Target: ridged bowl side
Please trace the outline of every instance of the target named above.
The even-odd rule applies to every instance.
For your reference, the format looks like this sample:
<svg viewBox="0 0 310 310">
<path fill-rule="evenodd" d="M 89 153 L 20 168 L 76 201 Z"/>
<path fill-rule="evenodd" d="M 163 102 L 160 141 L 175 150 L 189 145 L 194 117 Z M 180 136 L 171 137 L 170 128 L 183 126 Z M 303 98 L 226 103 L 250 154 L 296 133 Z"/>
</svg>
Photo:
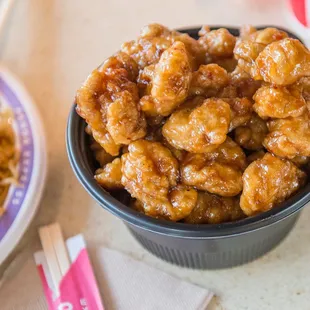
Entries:
<svg viewBox="0 0 310 310">
<path fill-rule="evenodd" d="M 270 232 L 267 228 L 258 231 L 254 231 L 245 235 L 242 241 L 240 235 L 227 238 L 198 240 L 196 239 L 184 239 L 175 237 L 158 235 L 151 233 L 151 235 L 147 232 L 137 227 L 127 224 L 130 231 L 137 241 L 147 250 L 156 256 L 166 261 L 182 267 L 197 269 L 216 269 L 233 267 L 247 263 L 254 260 L 270 251 L 284 239 L 293 227 L 299 215 L 298 213 L 281 223 L 283 225 L 273 225 Z M 195 249 L 188 244 L 196 245 Z M 162 238 L 165 238 L 165 244 L 163 244 Z"/>
</svg>

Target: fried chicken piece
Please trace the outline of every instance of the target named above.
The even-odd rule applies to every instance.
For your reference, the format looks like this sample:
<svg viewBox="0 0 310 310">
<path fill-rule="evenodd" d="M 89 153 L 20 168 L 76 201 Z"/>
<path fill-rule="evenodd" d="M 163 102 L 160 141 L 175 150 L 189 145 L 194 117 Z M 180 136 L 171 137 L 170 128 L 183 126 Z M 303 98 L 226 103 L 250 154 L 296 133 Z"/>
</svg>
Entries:
<svg viewBox="0 0 310 310">
<path fill-rule="evenodd" d="M 229 77 L 226 70 L 216 64 L 210 64 L 206 65 L 201 65 L 198 70 L 194 72 L 189 92 L 190 95 L 199 95 L 207 97 L 212 97 L 216 95 L 218 91 L 228 85 L 229 81 Z"/>
<path fill-rule="evenodd" d="M 162 53 L 168 48 L 172 45 L 171 32 L 168 28 L 158 24 L 151 24 L 142 28 L 140 35 L 137 40 L 126 42 L 122 45 L 121 50 L 125 53 L 132 57 L 137 63 L 140 69 L 142 69 L 147 66 L 153 64 L 157 63 Z"/>
<path fill-rule="evenodd" d="M 288 37 L 288 34 L 284 31 L 280 30 L 276 28 L 269 27 L 258 31 L 257 32 L 252 34 L 251 36 L 253 36 L 255 42 L 266 46 L 274 42 L 275 42 L 279 41 Z"/>
<path fill-rule="evenodd" d="M 215 161 L 210 161 L 212 162 L 205 161 L 203 154 L 193 154 L 191 152 L 185 163 L 182 167 L 182 181 L 184 184 L 193 186 L 198 189 L 207 191 L 211 193 L 217 194 L 221 196 L 235 196 L 239 194 L 242 190 L 242 172 L 229 165 L 221 164 Z"/>
<path fill-rule="evenodd" d="M 253 76 L 257 80 L 263 80 L 266 82 L 278 85 L 287 85 L 292 84 L 302 77 L 310 75 L 310 54 L 308 50 L 299 40 L 287 38 L 280 41 L 274 42 L 267 46 L 256 59 L 255 64 L 258 71 Z"/>
<path fill-rule="evenodd" d="M 157 38 L 162 36 L 163 37 L 169 37 L 170 33 L 171 35 L 171 30 L 164 26 L 160 24 L 156 23 L 152 23 L 142 27 L 139 38 L 143 38 L 148 39 Z"/>
<path fill-rule="evenodd" d="M 221 196 L 226 196 L 226 197 L 238 195 L 242 190 L 242 172 L 239 170 L 233 168 L 232 166 L 228 165 L 221 164 L 215 161 L 210 161 L 212 162 L 205 161 L 203 154 L 195 154 L 189 153 L 189 157 L 182 168 L 182 183 L 193 186 L 198 189 L 205 190 L 211 193 L 217 194 Z"/>
<path fill-rule="evenodd" d="M 301 89 L 293 85 L 288 87 L 284 87 L 273 85 L 264 85 L 256 92 L 253 98 L 255 102 L 253 108 L 258 115 L 262 118 L 276 118 L 297 117 L 303 114 L 307 108 L 305 99 L 303 98 Z"/>
<path fill-rule="evenodd" d="M 266 28 L 258 31 L 254 28 L 250 26 L 241 28 L 241 33 L 236 45 L 235 54 L 236 58 L 244 60 L 244 62 L 250 65 L 253 63 L 261 51 L 268 45 L 274 42 L 279 41 L 283 39 L 288 38 L 288 34 L 285 32 L 276 28 Z M 242 44 L 246 44 L 243 46 L 242 48 Z"/>
<path fill-rule="evenodd" d="M 138 89 L 136 83 L 129 81 L 129 74 L 127 70 L 123 68 L 115 69 L 110 68 L 103 71 L 97 70 L 97 75 L 98 73 L 101 75 L 102 83 L 101 85 L 96 85 L 97 87 L 94 91 L 98 91 L 93 95 L 98 100 L 101 106 L 102 113 L 105 114 L 108 107 L 115 99 L 115 96 L 122 92 L 127 91 L 132 95 L 134 101 L 138 101 L 139 99 Z"/>
<path fill-rule="evenodd" d="M 164 112 L 163 115 L 169 114 L 172 110 L 186 99 L 188 92 L 192 76 L 187 52 L 184 44 L 180 42 L 176 42 L 168 49 L 162 55 L 159 62 L 156 66 L 153 80 L 153 84 L 151 92 L 152 97 L 163 105 L 171 105 L 174 107 L 159 107 L 159 110 Z"/>
<path fill-rule="evenodd" d="M 237 127 L 235 130 L 235 141 L 241 146 L 246 149 L 251 150 L 259 150 L 263 148 L 263 142 L 268 132 L 267 123 L 257 115 L 258 114 L 253 113 L 251 119 L 243 126 Z"/>
<path fill-rule="evenodd" d="M 182 185 L 178 185 L 169 192 L 168 198 L 173 208 L 172 214 L 169 218 L 175 221 L 178 221 L 188 216 L 192 211 L 196 205 L 197 204 L 198 194 L 196 190 L 190 187 L 189 187 Z"/>
<path fill-rule="evenodd" d="M 304 185 L 306 178 L 306 174 L 297 168 L 294 164 L 287 160 L 280 159 L 268 152 L 262 159 L 258 159 L 248 166 L 243 175 L 243 190 L 240 201 L 240 207 L 246 215 L 251 216 L 271 209 L 278 204 L 282 202 L 296 192 L 300 187 Z"/>
<path fill-rule="evenodd" d="M 251 119 L 252 111 L 252 103 L 246 98 L 237 98 L 234 96 L 233 98 L 229 97 L 213 98 L 209 99 L 220 103 L 223 101 L 229 104 L 231 111 L 231 120 L 229 128 L 229 132 L 237 127 L 242 125 L 246 123 Z M 180 110 L 188 108 L 189 109 L 199 107 L 204 102 L 203 97 L 199 96 L 189 100 L 180 106 Z M 227 92 L 226 95 L 230 95 Z M 221 93 L 224 95 L 224 92 Z"/>
<path fill-rule="evenodd" d="M 121 189 L 123 188 L 121 181 L 122 176 L 121 167 L 122 166 L 120 158 L 116 158 L 110 163 L 106 164 L 103 168 L 97 169 L 97 170 L 94 177 L 98 184 L 99 184 L 104 188 L 108 190 L 112 190 Z"/>
<path fill-rule="evenodd" d="M 165 193 L 167 188 L 173 187 L 177 185 L 178 174 L 178 161 L 172 156 L 171 152 L 160 143 L 143 140 L 133 142 L 129 146 L 129 152 L 122 156 L 122 162 L 123 164 L 122 169 L 123 175 L 122 182 L 126 188 L 132 195 L 134 197 L 138 198 L 146 196 L 147 197 L 158 192 L 158 194 Z"/>
<path fill-rule="evenodd" d="M 124 91 L 119 93 L 114 96 L 114 101 L 108 106 L 107 113 L 107 129 L 114 141 L 116 141 L 120 144 L 124 144 L 128 145 L 132 141 L 140 139 L 146 135 L 146 122 L 145 118 L 143 114 L 140 110 L 140 107 L 135 99 L 129 91 Z"/>
<path fill-rule="evenodd" d="M 247 157 L 247 164 L 249 165 L 253 162 L 264 157 L 265 153 L 266 154 L 264 150 L 258 150 L 260 151 L 256 151 L 252 153 L 248 156 Z"/>
<path fill-rule="evenodd" d="M 310 156 L 310 120 L 309 115 L 306 113 L 301 116 L 294 118 L 290 117 L 285 119 L 277 119 L 269 121 L 268 124 L 269 133 L 266 137 L 263 144 L 269 151 L 278 156 L 291 159 L 297 156 Z"/>
<path fill-rule="evenodd" d="M 198 189 L 207 191 L 222 196 L 235 196 L 241 192 L 242 188 L 242 172 L 246 166 L 246 157 L 242 150 L 231 138 L 227 137 L 226 141 L 218 147 L 215 151 L 211 152 L 198 154 L 188 153 L 182 163 L 180 170 L 182 183 L 186 185 L 193 186 Z"/>
<path fill-rule="evenodd" d="M 281 40 L 289 36 L 283 31 L 279 30 L 275 28 L 265 28 L 265 29 L 258 31 L 252 33 L 244 37 L 239 38 L 234 49 L 234 55 L 238 62 L 238 67 L 249 74 L 253 77 L 257 74 L 257 69 L 255 61 L 259 54 L 264 50 L 266 46 L 273 42 Z"/>
<path fill-rule="evenodd" d="M 219 28 L 221 29 L 213 30 L 208 32 L 200 31 L 200 34 L 203 34 L 198 41 L 203 47 L 207 54 L 212 57 L 221 57 L 225 58 L 233 56 L 233 52 L 236 41 L 236 37 L 233 36 L 228 30 L 224 28 Z"/>
<path fill-rule="evenodd" d="M 198 192 L 198 198 L 197 203 L 195 207 L 192 211 L 189 216 L 184 219 L 184 223 L 197 224 L 218 224 L 226 222 L 235 221 L 244 218 L 245 216 L 239 205 L 239 197 L 222 197 L 206 192 Z"/>
<path fill-rule="evenodd" d="M 178 162 L 173 156 L 169 150 L 160 143 L 143 140 L 133 142 L 129 146 L 129 152 L 122 156 L 122 183 L 127 191 L 135 198 L 142 202 L 145 214 L 155 217 L 165 218 L 173 221 L 177 221 L 187 216 L 196 205 L 197 197 L 197 192 L 193 189 L 182 186 L 177 184 L 179 175 Z"/>
<path fill-rule="evenodd" d="M 247 123 L 251 118 L 253 109 L 252 108 L 252 104 L 249 99 L 245 98 L 222 98 L 216 100 L 222 100 L 229 104 L 231 109 L 231 121 L 229 129 L 229 131 L 231 131 L 236 128 Z"/>
<path fill-rule="evenodd" d="M 124 53 L 120 51 L 115 54 L 107 59 L 102 65 L 100 69 L 100 71 L 104 72 L 106 71 L 118 69 L 124 69 L 127 71 L 128 75 L 128 79 L 133 82 L 135 82 L 138 76 L 139 71 L 138 66 L 134 59 L 125 53 Z"/>
<path fill-rule="evenodd" d="M 156 116 L 158 115 L 167 116 L 187 98 L 192 77 L 191 68 L 187 52 L 185 46 L 182 42 L 176 42 L 163 53 L 159 61 L 155 66 L 152 80 L 151 95 L 142 97 L 140 101 L 141 108 L 147 116 Z"/>
<path fill-rule="evenodd" d="M 162 134 L 162 127 L 158 128 L 155 127 L 155 129 L 150 131 L 150 133 L 146 138 L 146 140 L 160 142 L 166 147 L 170 150 L 173 155 L 178 161 L 182 161 L 187 153 L 185 150 L 174 148 L 176 147 L 172 146 Z M 205 99 L 206 98 L 199 96 L 194 97 L 188 100 L 180 106 L 177 110 L 186 109 L 192 109 L 201 105 Z"/>
<path fill-rule="evenodd" d="M 220 100 L 206 99 L 201 106 L 194 109 L 182 109 L 172 114 L 163 127 L 162 131 L 163 135 L 171 145 L 178 149 L 183 149 L 190 152 L 201 153 L 214 150 L 217 146 L 225 141 L 229 129 L 231 117 L 231 112 L 229 104 Z"/>
<path fill-rule="evenodd" d="M 184 43 L 189 54 L 191 66 L 194 68 L 198 67 L 203 61 L 203 50 L 200 44 L 194 39 L 187 34 L 181 33 L 176 31 L 172 31 L 165 27 L 159 24 L 151 24 L 142 28 L 140 35 L 137 40 L 124 43 L 122 46 L 121 50 L 132 57 L 138 64 L 140 69 L 142 69 L 149 65 L 156 64 L 165 50 L 169 48 L 173 43 L 178 42 Z"/>
<path fill-rule="evenodd" d="M 197 198 L 198 196 L 197 191 L 191 188 L 179 185 L 170 191 L 169 198 L 174 209 L 173 210 L 175 221 L 182 219 L 186 216 L 190 214 L 197 203 Z M 145 211 L 150 209 L 149 205 L 141 201 L 136 199 L 131 203 L 131 208 L 141 213 L 145 213 Z M 165 215 L 159 215 L 155 212 L 153 216 L 147 213 L 146 214 L 157 218 L 164 219 L 170 219 Z M 182 206 L 182 208 L 178 209 L 179 206 Z"/>
<path fill-rule="evenodd" d="M 114 156 L 118 155 L 122 142 L 127 144 L 136 139 L 142 138 L 146 132 L 146 124 L 143 113 L 140 111 L 138 90 L 137 85 L 129 80 L 134 75 L 133 71 L 129 73 L 125 68 L 126 57 L 121 58 L 125 61 L 120 65 L 124 67 L 119 67 L 115 65 L 117 56 L 112 56 L 112 60 L 107 60 L 100 70 L 106 70 L 104 71 L 94 70 L 82 87 L 78 90 L 76 98 L 77 108 L 77 113 L 86 120 L 91 129 L 94 139 L 110 154 Z M 129 107 L 120 114 L 118 114 L 119 109 L 123 109 L 125 105 Z M 117 128 L 113 129 L 109 124 L 118 124 Z M 128 68 L 133 67 L 128 63 Z M 129 59 L 129 63 L 133 61 Z M 108 64 L 112 65 L 109 68 Z"/>
<path fill-rule="evenodd" d="M 76 98 L 77 105 L 76 110 L 79 115 L 86 120 L 87 124 L 91 127 L 92 134 L 95 140 L 110 154 L 115 156 L 119 154 L 120 145 L 116 144 L 106 129 L 105 124 L 103 120 L 104 118 L 101 112 L 101 104 L 97 94 L 102 94 L 103 92 L 104 75 L 100 72 L 98 70 L 94 70 L 90 76 L 87 79 L 84 85 L 78 90 Z"/>
</svg>

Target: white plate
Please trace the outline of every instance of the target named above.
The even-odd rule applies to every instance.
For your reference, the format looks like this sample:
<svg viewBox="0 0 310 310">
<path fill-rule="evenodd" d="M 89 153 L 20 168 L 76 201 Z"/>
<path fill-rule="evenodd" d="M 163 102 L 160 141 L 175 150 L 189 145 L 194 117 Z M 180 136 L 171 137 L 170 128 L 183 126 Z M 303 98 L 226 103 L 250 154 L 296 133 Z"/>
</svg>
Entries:
<svg viewBox="0 0 310 310">
<path fill-rule="evenodd" d="M 0 100 L 12 109 L 14 116 L 14 127 L 17 138 L 17 144 L 20 150 L 20 158 L 18 167 L 19 173 L 19 186 L 11 186 L 5 205 L 6 211 L 0 218 L 0 265 L 15 247 L 29 225 L 37 209 L 43 192 L 46 175 L 46 147 L 44 131 L 40 118 L 34 103 L 26 90 L 16 78 L 4 67 L 0 66 Z"/>
</svg>

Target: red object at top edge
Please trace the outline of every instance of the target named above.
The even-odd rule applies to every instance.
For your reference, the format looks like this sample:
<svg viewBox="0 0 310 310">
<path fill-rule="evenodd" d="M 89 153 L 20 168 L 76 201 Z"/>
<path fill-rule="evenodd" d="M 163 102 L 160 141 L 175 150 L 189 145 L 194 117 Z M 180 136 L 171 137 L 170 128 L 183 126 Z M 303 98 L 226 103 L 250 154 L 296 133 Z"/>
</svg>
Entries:
<svg viewBox="0 0 310 310">
<path fill-rule="evenodd" d="M 305 25 L 303 26 L 308 26 L 306 14 L 306 1 L 308 0 L 290 0 L 291 6 L 294 13 L 294 14 L 301 24 Z"/>
</svg>

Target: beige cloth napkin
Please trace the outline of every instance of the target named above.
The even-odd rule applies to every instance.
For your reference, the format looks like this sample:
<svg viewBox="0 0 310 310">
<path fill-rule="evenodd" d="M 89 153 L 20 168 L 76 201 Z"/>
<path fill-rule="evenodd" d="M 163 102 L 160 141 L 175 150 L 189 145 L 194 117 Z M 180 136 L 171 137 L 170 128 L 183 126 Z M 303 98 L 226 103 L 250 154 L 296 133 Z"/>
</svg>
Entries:
<svg viewBox="0 0 310 310">
<path fill-rule="evenodd" d="M 187 282 L 178 279 L 118 252 L 107 248 L 99 248 L 90 255 L 104 304 L 106 310 L 202 310 L 206 308 L 213 295 L 210 291 Z M 0 290 L 0 298 L 1 310 L 43 310 L 48 309 L 45 300 L 40 280 L 38 276 L 34 261 L 31 257 L 25 262 L 20 258 L 16 259 L 12 266 L 16 273 L 12 275 L 5 277 L 1 283 Z"/>
</svg>

